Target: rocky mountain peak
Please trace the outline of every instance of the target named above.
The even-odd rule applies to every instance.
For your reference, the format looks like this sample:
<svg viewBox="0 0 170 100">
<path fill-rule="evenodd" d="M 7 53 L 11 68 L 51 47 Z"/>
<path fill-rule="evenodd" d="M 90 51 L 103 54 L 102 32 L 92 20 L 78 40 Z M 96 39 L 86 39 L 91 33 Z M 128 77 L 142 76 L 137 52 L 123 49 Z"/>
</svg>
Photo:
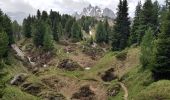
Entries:
<svg viewBox="0 0 170 100">
<path fill-rule="evenodd" d="M 79 14 L 77 12 L 73 14 L 74 18 L 75 16 L 77 20 L 78 19 L 82 17 L 83 16 L 89 16 L 98 18 L 105 17 L 110 17 L 108 18 L 114 19 L 115 18 L 115 14 L 114 13 L 111 9 L 107 8 L 105 8 L 103 9 L 98 6 L 92 6 L 90 3 L 89 6 L 82 9 L 84 10 Z"/>
</svg>

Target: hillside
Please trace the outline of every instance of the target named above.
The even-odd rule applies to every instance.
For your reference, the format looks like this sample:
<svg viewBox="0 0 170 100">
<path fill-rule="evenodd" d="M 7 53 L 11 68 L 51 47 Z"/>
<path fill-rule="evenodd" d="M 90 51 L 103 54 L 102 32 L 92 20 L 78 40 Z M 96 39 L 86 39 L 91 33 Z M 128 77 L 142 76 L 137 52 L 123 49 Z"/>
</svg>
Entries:
<svg viewBox="0 0 170 100">
<path fill-rule="evenodd" d="M 3 70 L 9 73 L 8 74 L 5 78 L 10 84 L 11 77 L 21 74 L 26 75 L 26 79 L 22 82 L 18 84 L 13 86 L 13 85 L 8 84 L 6 89 L 5 90 L 5 94 L 9 94 L 8 95 L 4 95 L 3 99 L 7 100 L 7 98 L 11 100 L 16 100 L 16 98 L 19 98 L 19 100 L 22 100 L 21 95 L 25 98 L 35 99 L 38 97 L 39 99 L 46 98 L 54 98 L 55 94 L 62 94 L 66 99 L 70 99 L 73 95 L 74 93 L 78 92 L 81 87 L 85 86 L 89 86 L 90 90 L 94 92 L 94 97 L 98 100 L 106 100 L 108 97 L 107 89 L 110 87 L 114 87 L 114 84 L 118 84 L 118 81 L 116 79 L 117 74 L 116 73 L 118 71 L 117 68 L 119 69 L 120 76 L 122 76 L 130 70 L 134 68 L 138 65 L 139 61 L 138 62 L 138 57 L 139 49 L 137 48 L 132 48 L 128 49 L 127 57 L 125 61 L 120 61 L 116 60 L 115 55 L 118 53 L 107 52 L 95 59 L 95 60 L 91 59 L 90 55 L 84 54 L 81 49 L 81 46 L 78 44 L 69 44 L 68 46 L 71 48 L 78 48 L 73 52 L 68 53 L 63 51 L 67 46 L 66 47 L 60 44 L 55 46 L 58 48 L 60 47 L 57 54 L 50 60 L 46 66 L 39 67 L 37 71 L 31 70 L 29 66 L 25 66 L 23 61 L 18 59 L 14 60 L 17 56 L 11 56 L 14 54 L 11 54 L 10 60 L 11 58 L 13 64 L 8 67 L 7 67 Z M 78 63 L 83 68 L 80 72 L 78 69 L 73 71 L 65 71 L 68 69 L 61 69 L 57 67 L 60 61 L 63 61 L 60 59 L 69 59 L 74 61 Z M 114 80 L 110 82 L 104 82 L 101 77 L 105 72 L 106 71 L 111 68 L 115 69 L 113 73 L 115 73 L 115 79 L 116 80 Z M 30 43 L 29 42 L 21 41 L 18 45 L 22 44 L 21 50 L 26 54 L 30 53 L 26 53 L 25 46 Z M 87 58 L 92 61 L 84 61 L 84 59 L 88 59 Z M 26 85 L 28 85 L 31 89 L 27 89 Z M 80 59 L 75 59 L 74 55 L 75 56 L 79 58 Z M 12 91 L 14 91 L 12 94 L 8 93 Z M 123 67 L 121 63 L 125 63 Z M 65 55 L 65 57 L 59 57 L 62 56 Z M 15 94 L 15 97 L 11 96 Z M 89 65 L 88 67 L 86 66 Z M 43 94 L 45 93 L 46 95 Z"/>
<path fill-rule="evenodd" d="M 22 26 L 16 21 L 12 21 L 7 14 L 0 10 L 0 100 L 170 100 L 170 2 L 167 0 L 164 5 L 159 5 L 159 1 L 146 0 L 143 2 L 138 2 L 133 20 L 130 19 L 129 9 L 132 5 L 126 0 L 119 0 L 116 16 L 114 14 L 110 9 L 97 6 L 97 0 L 94 7 L 90 5 L 86 8 L 84 8 L 82 13 L 77 18 L 68 14 L 64 14 L 53 9 L 47 11 L 36 8 L 37 13 L 33 15 L 29 14 L 23 21 Z M 53 6 L 57 5 L 62 10 L 71 13 L 74 8 L 78 9 L 82 5 L 87 5 L 91 1 L 71 1 L 67 2 L 60 0 L 60 2 L 54 2 L 49 5 L 45 5 L 51 1 L 41 2 L 44 7 Z M 19 0 L 16 4 L 9 0 L 10 5 L 13 4 L 17 7 L 17 3 L 23 4 Z M 9 6 L 8 2 L 0 1 L 0 4 L 5 4 Z M 100 1 L 103 5 L 106 2 Z M 28 0 L 31 7 L 31 1 Z M 27 4 L 26 0 L 22 1 Z M 70 5 L 66 7 L 66 9 L 64 5 Z"/>
<path fill-rule="evenodd" d="M 169 81 L 162 81 L 154 83 L 153 82 L 150 71 L 140 71 L 142 70 L 139 64 L 139 56 L 140 52 L 139 47 L 132 48 L 128 48 L 121 52 L 111 52 L 107 51 L 100 56 L 94 60 L 88 55 L 83 52 L 80 44 L 68 44 L 68 46 L 64 46 L 63 44 L 58 44 L 55 46 L 59 49 L 55 56 L 45 65 L 47 66 L 42 65 L 42 67 L 38 67 L 37 70 L 33 69 L 30 69 L 29 65 L 24 63 L 21 59 L 16 59 L 17 55 L 13 56 L 16 53 L 11 54 L 10 61 L 13 64 L 8 66 L 3 70 L 9 74 L 5 78 L 8 84 L 5 90 L 5 94 L 2 99 L 5 100 L 22 100 L 21 96 L 24 97 L 24 100 L 30 100 L 45 99 L 52 100 L 49 98 L 61 98 L 58 100 L 68 100 L 74 97 L 77 92 L 76 97 L 81 98 L 81 100 L 85 100 L 82 98 L 90 98 L 93 100 L 122 100 L 125 95 L 125 100 L 130 100 L 144 100 L 150 95 L 150 100 L 154 100 L 156 91 L 163 91 L 163 89 L 159 89 L 159 85 L 163 85 L 163 84 L 168 86 Z M 62 59 L 69 59 L 79 64 L 82 68 L 81 70 L 77 69 L 73 71 L 66 71 L 69 69 L 61 69 L 57 67 Z M 10 82 L 13 76 L 21 75 L 20 74 L 26 77 L 22 82 L 20 79 L 16 85 L 10 85 Z M 20 41 L 18 45 L 22 45 L 20 47 L 23 52 L 31 58 L 27 50 L 25 49 L 29 42 L 24 41 Z M 64 52 L 65 48 L 69 48 L 68 47 L 73 49 L 76 48 L 73 52 Z M 127 53 L 122 60 L 118 59 L 119 55 L 125 52 Z M 165 91 L 160 98 L 169 98 Z M 83 93 L 87 95 L 87 97 L 83 97 Z M 128 89 L 126 94 L 124 88 Z M 114 75 L 113 79 L 109 74 Z M 126 87 L 122 88 L 122 83 Z M 152 87 L 156 87 L 148 90 L 147 89 Z M 103 78 L 106 74 L 108 77 Z M 89 61 L 85 61 L 88 57 Z M 75 56 L 79 58 L 80 59 L 76 59 Z M 83 88 L 86 90 L 79 90 Z M 143 91 L 147 91 L 149 93 L 146 93 Z M 34 46 L 32 50 L 35 50 Z M 158 86 L 158 90 L 156 89 Z M 167 91 L 169 91 L 167 87 Z"/>
</svg>

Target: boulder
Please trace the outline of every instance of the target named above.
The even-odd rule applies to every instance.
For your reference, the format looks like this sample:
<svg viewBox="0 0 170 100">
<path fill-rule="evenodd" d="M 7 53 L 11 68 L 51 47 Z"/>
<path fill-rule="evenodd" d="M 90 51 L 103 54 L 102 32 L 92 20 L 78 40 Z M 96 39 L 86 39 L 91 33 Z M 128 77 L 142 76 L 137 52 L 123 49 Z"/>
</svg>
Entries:
<svg viewBox="0 0 170 100">
<path fill-rule="evenodd" d="M 21 73 L 16 75 L 15 75 L 11 81 L 10 82 L 11 85 L 17 85 L 17 86 L 22 84 L 26 79 L 27 78 L 27 74 Z"/>
<path fill-rule="evenodd" d="M 38 83 L 26 83 L 22 85 L 22 90 L 26 92 L 36 96 L 37 94 L 41 92 L 41 89 L 42 85 Z"/>
<path fill-rule="evenodd" d="M 59 63 L 58 68 L 59 68 L 70 71 L 78 70 L 82 70 L 82 68 L 78 63 L 73 61 L 74 60 L 69 59 L 65 59 L 63 60 Z"/>
<path fill-rule="evenodd" d="M 114 73 L 114 68 L 111 68 L 107 70 L 101 77 L 103 81 L 108 82 L 109 82 L 115 79 L 116 77 Z"/>
</svg>

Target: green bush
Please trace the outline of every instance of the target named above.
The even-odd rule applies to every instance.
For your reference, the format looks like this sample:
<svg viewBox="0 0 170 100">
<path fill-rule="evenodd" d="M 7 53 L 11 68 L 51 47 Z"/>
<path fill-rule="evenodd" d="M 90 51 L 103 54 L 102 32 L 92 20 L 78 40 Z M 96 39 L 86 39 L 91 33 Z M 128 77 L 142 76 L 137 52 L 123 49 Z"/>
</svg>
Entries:
<svg viewBox="0 0 170 100">
<path fill-rule="evenodd" d="M 166 80 L 161 80 L 163 81 L 159 81 L 152 84 L 136 96 L 134 100 L 170 100 L 170 81 Z"/>
</svg>

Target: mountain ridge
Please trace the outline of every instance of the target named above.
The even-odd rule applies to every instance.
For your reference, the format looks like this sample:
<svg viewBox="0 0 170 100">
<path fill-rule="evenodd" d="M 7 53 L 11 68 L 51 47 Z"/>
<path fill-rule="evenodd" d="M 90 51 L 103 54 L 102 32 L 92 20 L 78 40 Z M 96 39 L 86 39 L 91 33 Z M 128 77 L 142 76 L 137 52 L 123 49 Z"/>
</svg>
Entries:
<svg viewBox="0 0 170 100">
<path fill-rule="evenodd" d="M 113 19 L 115 19 L 115 14 L 111 9 L 107 8 L 105 8 L 103 9 L 98 6 L 92 6 L 90 3 L 89 6 L 84 8 L 83 9 L 80 13 L 76 12 L 71 16 L 76 17 L 74 18 L 79 19 L 83 16 L 89 16 L 98 18 L 107 17 Z"/>
</svg>

